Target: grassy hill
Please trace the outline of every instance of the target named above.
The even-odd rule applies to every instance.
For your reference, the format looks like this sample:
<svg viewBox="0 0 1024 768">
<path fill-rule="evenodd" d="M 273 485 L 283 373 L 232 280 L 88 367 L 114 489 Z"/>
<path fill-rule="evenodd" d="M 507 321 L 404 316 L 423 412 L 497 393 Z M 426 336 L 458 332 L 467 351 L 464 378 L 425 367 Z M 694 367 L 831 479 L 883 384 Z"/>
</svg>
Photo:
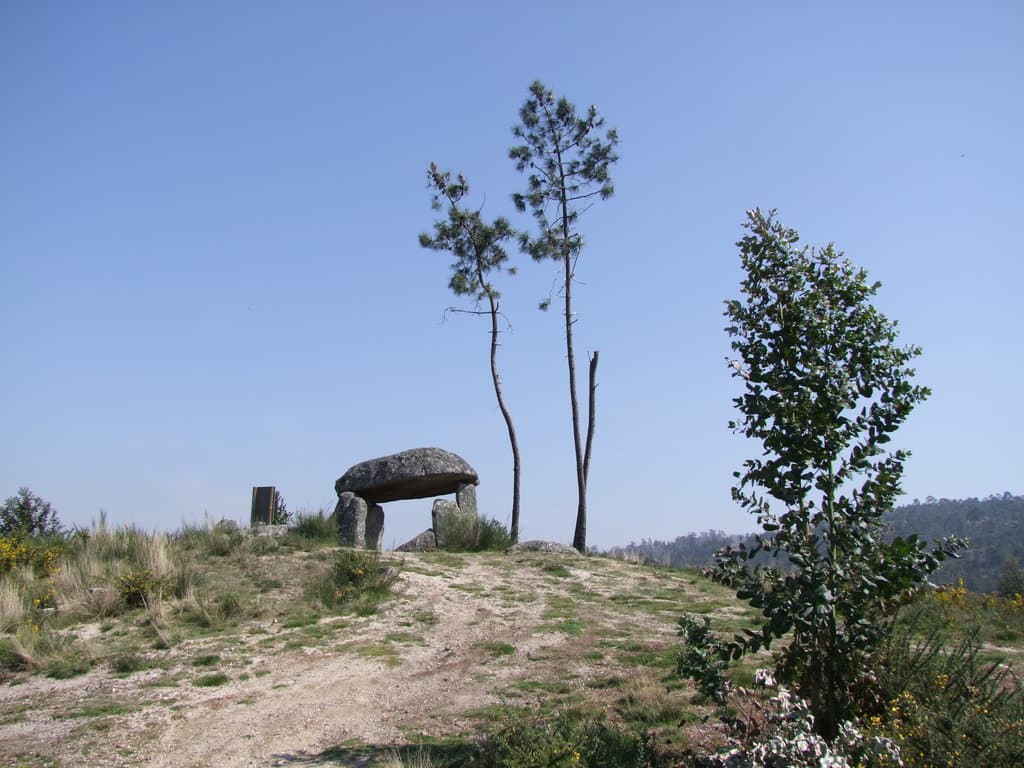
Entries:
<svg viewBox="0 0 1024 768">
<path fill-rule="evenodd" d="M 387 554 L 377 564 L 363 555 L 292 538 L 275 540 L 213 530 L 192 532 L 177 540 L 126 533 L 106 534 L 105 550 L 166 549 L 137 556 L 163 562 L 160 572 L 125 559 L 111 585 L 76 595 L 71 584 L 58 583 L 66 618 L 49 627 L 0 640 L 7 684 L 0 687 L 0 756 L 0 766 L 243 766 L 303 763 L 322 765 L 370 765 L 405 747 L 427 745 L 437 760 L 466 752 L 478 734 L 509 722 L 572 710 L 594 713 L 621 723 L 643 724 L 663 754 L 681 754 L 723 742 L 722 727 L 702 724 L 713 710 L 697 698 L 691 686 L 674 676 L 677 621 L 682 608 L 710 616 L 725 629 L 739 630 L 748 614 L 725 589 L 693 574 L 642 567 L 618 560 L 537 553 Z M 344 600 L 346 584 L 358 599 Z M 165 581 L 159 597 L 153 584 Z M 369 573 L 374 584 L 359 583 Z"/>
<path fill-rule="evenodd" d="M 173 536 L 102 528 L 67 540 L 0 541 L 0 768 L 95 766 L 434 766 L 686 766 L 750 736 L 767 722 L 768 696 L 740 688 L 723 706 L 703 696 L 675 673 L 680 614 L 708 617 L 715 633 L 727 637 L 749 626 L 755 615 L 726 589 L 692 572 L 635 564 L 614 558 L 526 552 L 371 554 L 335 547 L 332 528 L 310 524 L 275 539 L 226 528 L 189 529 Z M 951 675 L 985 691 L 985 663 L 1004 658 L 1015 664 L 1024 641 L 1024 611 L 993 602 L 985 635 Z M 987 698 L 950 725 L 945 708 L 916 714 L 914 724 L 938 722 L 953 735 L 977 732 L 973 718 L 985 704 L 988 728 L 1024 728 L 1017 688 L 997 676 L 997 688 L 1016 696 L 1006 719 Z M 946 632 L 977 613 L 969 595 L 953 590 L 914 608 L 919 615 L 937 617 Z M 928 690 L 955 654 L 944 652 L 919 665 Z M 755 666 L 771 665 L 766 656 L 746 660 L 731 673 L 734 683 L 751 688 Z M 949 754 L 960 742 L 942 743 L 935 754 Z M 1016 744 L 999 735 L 984 744 Z M 899 685 L 915 692 L 909 678 Z"/>
</svg>

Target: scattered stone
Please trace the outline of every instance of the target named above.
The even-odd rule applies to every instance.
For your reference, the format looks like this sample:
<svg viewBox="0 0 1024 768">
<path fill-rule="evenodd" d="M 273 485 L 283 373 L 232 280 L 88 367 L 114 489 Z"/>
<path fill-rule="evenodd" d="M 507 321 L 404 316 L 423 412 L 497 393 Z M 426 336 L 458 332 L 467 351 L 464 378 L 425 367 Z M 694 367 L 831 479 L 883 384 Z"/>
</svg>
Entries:
<svg viewBox="0 0 1024 768">
<path fill-rule="evenodd" d="M 395 551 L 406 552 L 422 552 L 433 551 L 437 549 L 437 544 L 435 535 L 433 530 L 428 529 L 415 537 L 401 546 L 397 547 Z"/>
<path fill-rule="evenodd" d="M 435 447 L 428 447 L 409 450 L 359 463 L 350 468 L 336 481 L 335 488 L 339 496 L 346 492 L 354 493 L 371 503 L 382 503 L 403 499 L 415 499 L 455 493 L 465 484 L 478 484 L 479 478 L 475 470 L 463 459 L 454 453 Z"/>
<path fill-rule="evenodd" d="M 580 556 L 580 552 L 573 547 L 556 542 L 539 540 L 534 540 L 517 544 L 510 547 L 505 550 L 505 554 L 512 554 L 523 551 L 529 551 L 553 553 Z"/>
</svg>

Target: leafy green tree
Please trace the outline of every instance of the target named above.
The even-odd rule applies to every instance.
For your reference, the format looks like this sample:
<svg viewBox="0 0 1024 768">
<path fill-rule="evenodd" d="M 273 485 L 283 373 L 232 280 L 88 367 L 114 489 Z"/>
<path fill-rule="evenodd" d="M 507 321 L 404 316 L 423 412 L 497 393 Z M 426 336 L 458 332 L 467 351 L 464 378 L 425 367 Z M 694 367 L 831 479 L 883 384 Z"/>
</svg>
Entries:
<svg viewBox="0 0 1024 768">
<path fill-rule="evenodd" d="M 35 494 L 27 486 L 18 490 L 17 495 L 6 499 L 0 509 L 0 535 L 19 534 L 30 536 L 42 536 L 61 535 L 64 529 L 59 520 L 57 511 L 52 505 Z"/>
<path fill-rule="evenodd" d="M 511 415 L 504 398 L 497 362 L 499 339 L 500 293 L 491 281 L 490 274 L 504 271 L 514 274 L 515 267 L 505 267 L 508 257 L 503 243 L 514 237 L 515 232 L 507 220 L 500 217 L 489 224 L 483 221 L 480 210 L 470 210 L 460 205 L 470 190 L 468 182 L 461 173 L 453 180 L 450 172 L 441 170 L 432 162 L 428 171 L 429 186 L 433 191 L 432 206 L 434 210 L 446 209 L 447 218 L 435 222 L 433 236 L 423 232 L 419 237 L 421 247 L 450 253 L 455 257 L 449 286 L 454 295 L 471 297 L 478 303 L 487 301 L 486 310 L 465 310 L 449 308 L 453 311 L 488 316 L 491 324 L 490 343 L 490 369 L 497 402 L 505 422 L 513 458 L 513 486 L 510 534 L 512 543 L 517 543 L 519 530 L 521 462 L 516 434 Z"/>
<path fill-rule="evenodd" d="M 595 407 L 597 351 L 590 357 L 589 374 L 588 425 L 585 442 L 581 434 L 573 339 L 573 328 L 577 320 L 572 309 L 572 291 L 584 239 L 578 225 L 580 215 L 597 200 L 610 197 L 614 190 L 609 168 L 619 159 L 615 153 L 618 137 L 614 129 L 607 130 L 602 137 L 604 121 L 592 105 L 582 117 L 566 98 L 558 98 L 538 80 L 530 86 L 530 95 L 520 111 L 520 124 L 513 128 L 514 136 L 523 142 L 512 147 L 509 153 L 519 171 L 528 173 L 527 191 L 512 195 L 518 211 L 530 209 L 538 225 L 537 235 L 520 234 L 521 248 L 536 261 L 553 259 L 561 262 L 563 273 L 561 289 L 563 299 L 568 372 L 578 491 L 578 507 L 573 546 L 580 551 L 586 550 L 586 492 L 596 415 Z M 547 309 L 548 301 L 541 304 L 541 309 Z"/>
<path fill-rule="evenodd" d="M 798 247 L 799 235 L 776 220 L 775 212 L 748 211 L 747 234 L 738 244 L 744 276 L 741 299 L 726 301 L 727 331 L 738 360 L 729 361 L 734 376 L 744 380 L 744 393 L 734 401 L 740 415 L 729 427 L 763 445 L 758 457 L 745 460 L 732 498 L 756 517 L 763 530 L 752 545 L 722 550 L 710 572 L 716 580 L 736 588 L 737 596 L 762 612 L 761 627 L 736 636 L 729 651 L 734 659 L 792 633 L 790 642 L 776 657 L 779 679 L 794 682 L 800 694 L 809 700 L 818 734 L 834 739 L 840 723 L 856 714 L 858 691 L 870 683 L 870 663 L 895 611 L 947 557 L 963 546 L 963 541 L 949 538 L 930 549 L 915 536 L 885 542 L 883 516 L 898 495 L 907 452 L 886 450 L 892 435 L 930 390 L 912 383 L 911 361 L 921 353 L 917 346 L 897 346 L 896 325 L 869 303 L 879 287 L 830 245 L 822 249 Z M 788 564 L 750 565 L 761 552 L 784 556 Z"/>
</svg>

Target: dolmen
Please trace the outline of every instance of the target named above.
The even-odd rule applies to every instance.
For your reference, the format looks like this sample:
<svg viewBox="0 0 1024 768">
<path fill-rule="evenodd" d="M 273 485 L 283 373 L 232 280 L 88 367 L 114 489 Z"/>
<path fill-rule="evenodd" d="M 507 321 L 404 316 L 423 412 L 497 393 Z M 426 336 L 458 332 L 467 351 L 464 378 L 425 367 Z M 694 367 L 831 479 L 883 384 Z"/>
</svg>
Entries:
<svg viewBox="0 0 1024 768">
<path fill-rule="evenodd" d="M 432 511 L 434 530 L 438 528 L 438 517 L 450 514 L 477 515 L 475 487 L 480 483 L 477 472 L 457 454 L 435 447 L 427 447 L 408 450 L 362 462 L 351 467 L 337 481 L 334 486 L 339 499 L 334 515 L 338 523 L 340 544 L 351 547 L 380 550 L 383 537 L 384 513 L 381 504 L 396 500 L 424 498 L 454 494 L 455 502 L 437 498 Z M 436 539 L 431 543 L 433 530 L 416 536 L 420 548 L 437 547 Z"/>
</svg>

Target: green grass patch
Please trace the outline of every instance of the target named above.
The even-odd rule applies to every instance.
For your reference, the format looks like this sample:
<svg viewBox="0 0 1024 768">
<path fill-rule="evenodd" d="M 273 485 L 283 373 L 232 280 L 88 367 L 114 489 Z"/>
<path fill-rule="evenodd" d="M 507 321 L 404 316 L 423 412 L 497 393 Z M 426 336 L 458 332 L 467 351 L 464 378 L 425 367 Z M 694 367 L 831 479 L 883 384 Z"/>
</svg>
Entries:
<svg viewBox="0 0 1024 768">
<path fill-rule="evenodd" d="M 195 657 L 190 661 L 192 667 L 204 667 L 213 666 L 221 662 L 221 658 L 219 654 L 207 653 Z"/>
<path fill-rule="evenodd" d="M 474 647 L 478 648 L 486 652 L 490 655 L 496 657 L 515 655 L 516 650 L 515 646 L 507 643 L 496 641 L 485 641 L 474 644 Z"/>
<path fill-rule="evenodd" d="M 230 680 L 226 674 L 222 673 L 211 673 L 192 680 L 192 684 L 197 687 L 216 687 L 227 684 Z"/>
<path fill-rule="evenodd" d="M 87 718 L 111 716 L 126 714 L 132 711 L 124 702 L 112 700 L 103 700 L 84 705 L 65 713 L 56 715 L 57 719 L 70 719 Z"/>
</svg>

